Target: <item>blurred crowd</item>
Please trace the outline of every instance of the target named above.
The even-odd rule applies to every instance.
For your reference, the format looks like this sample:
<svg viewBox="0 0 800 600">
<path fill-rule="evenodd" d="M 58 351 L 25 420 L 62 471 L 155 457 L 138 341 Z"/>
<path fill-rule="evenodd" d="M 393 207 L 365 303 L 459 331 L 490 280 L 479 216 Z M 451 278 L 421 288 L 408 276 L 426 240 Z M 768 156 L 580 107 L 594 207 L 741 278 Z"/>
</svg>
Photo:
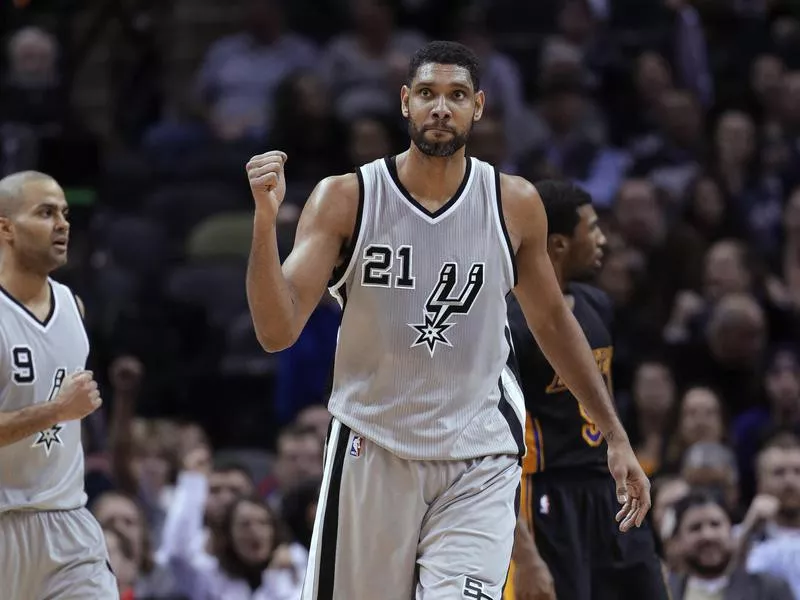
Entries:
<svg viewBox="0 0 800 600">
<path fill-rule="evenodd" d="M 567 177 L 591 192 L 609 242 L 605 264 L 596 282 L 615 303 L 614 384 L 618 405 L 640 459 L 654 482 L 653 522 L 679 598 L 783 599 L 773 584 L 782 578 L 800 599 L 800 9 L 794 0 L 502 0 L 463 2 L 424 0 L 331 0 L 321 1 L 241 0 L 242 27 L 217 39 L 199 58 L 192 87 L 169 99 L 145 72 L 137 86 L 154 88 L 136 97 L 158 98 L 156 111 L 122 103 L 112 132 L 94 132 L 73 102 L 69 55 L 58 32 L 37 25 L 41 12 L 18 11 L 5 39 L 5 62 L 0 81 L 0 174 L 34 168 L 53 174 L 64 185 L 73 213 L 69 266 L 56 275 L 84 298 L 93 348 L 91 365 L 101 376 L 107 408 L 86 421 L 87 481 L 91 509 L 104 527 L 124 599 L 298 599 L 314 516 L 328 416 L 325 405 L 339 319 L 338 305 L 325 297 L 294 348 L 267 356 L 254 339 L 243 282 L 253 219 L 243 164 L 254 153 L 277 148 L 287 152 L 288 195 L 279 219 L 281 253 L 289 252 L 301 206 L 317 180 L 402 149 L 408 144 L 398 100 L 410 54 L 427 39 L 452 38 L 471 46 L 481 58 L 488 111 L 472 132 L 468 153 L 528 178 Z"/>
</svg>

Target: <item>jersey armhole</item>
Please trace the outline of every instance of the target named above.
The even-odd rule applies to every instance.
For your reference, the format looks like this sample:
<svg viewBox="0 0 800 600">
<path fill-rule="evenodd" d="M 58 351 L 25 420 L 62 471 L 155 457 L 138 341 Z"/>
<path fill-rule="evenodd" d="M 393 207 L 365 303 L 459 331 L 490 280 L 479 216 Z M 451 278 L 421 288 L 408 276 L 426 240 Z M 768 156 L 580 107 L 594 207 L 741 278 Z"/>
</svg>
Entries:
<svg viewBox="0 0 800 600">
<path fill-rule="evenodd" d="M 493 166 L 494 176 L 495 196 L 496 206 L 495 217 L 498 234 L 501 242 L 504 245 L 506 252 L 508 272 L 512 285 L 512 289 L 516 287 L 518 280 L 518 273 L 517 269 L 516 258 L 508 231 L 506 225 L 503 212 L 502 203 L 500 173 L 499 168 Z"/>
<path fill-rule="evenodd" d="M 356 251 L 360 245 L 363 227 L 363 219 L 365 195 L 365 188 L 363 174 L 359 166 L 355 171 L 358 182 L 358 204 L 356 217 L 353 232 L 345 250 L 342 263 L 334 268 L 328 287 L 333 292 L 337 291 L 344 284 L 352 269 L 355 262 L 357 252 Z"/>
</svg>

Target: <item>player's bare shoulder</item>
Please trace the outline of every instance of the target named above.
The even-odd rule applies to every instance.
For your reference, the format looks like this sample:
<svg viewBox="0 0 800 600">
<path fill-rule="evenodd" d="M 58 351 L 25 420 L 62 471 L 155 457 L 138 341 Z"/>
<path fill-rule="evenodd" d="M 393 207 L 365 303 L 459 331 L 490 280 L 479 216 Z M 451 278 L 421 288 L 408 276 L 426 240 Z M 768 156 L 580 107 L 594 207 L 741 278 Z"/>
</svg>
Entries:
<svg viewBox="0 0 800 600">
<path fill-rule="evenodd" d="M 309 198 L 304 208 L 300 223 L 301 227 L 312 223 L 315 228 L 323 228 L 333 233 L 338 233 L 344 238 L 348 238 L 352 235 L 357 218 L 362 195 L 361 185 L 356 172 L 326 177 L 319 182 Z"/>
<path fill-rule="evenodd" d="M 500 181 L 501 199 L 503 214 L 514 251 L 518 250 L 523 241 L 530 233 L 532 224 L 544 217 L 543 209 L 539 195 L 534 184 L 523 177 L 500 173 Z"/>
</svg>

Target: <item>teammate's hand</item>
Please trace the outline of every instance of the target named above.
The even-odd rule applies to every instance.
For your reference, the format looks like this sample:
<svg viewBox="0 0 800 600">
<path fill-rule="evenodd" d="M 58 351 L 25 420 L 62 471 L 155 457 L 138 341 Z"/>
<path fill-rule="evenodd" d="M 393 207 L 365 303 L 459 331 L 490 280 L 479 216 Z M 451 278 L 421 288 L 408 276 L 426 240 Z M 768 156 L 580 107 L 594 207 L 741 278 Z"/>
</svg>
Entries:
<svg viewBox="0 0 800 600">
<path fill-rule="evenodd" d="M 514 574 L 514 600 L 556 600 L 554 581 L 549 569 L 544 561 L 538 556 L 537 558 L 526 563 L 516 563 Z"/>
<path fill-rule="evenodd" d="M 59 391 L 53 400 L 57 407 L 58 421 L 80 420 L 89 415 L 102 405 L 102 400 L 100 396 L 97 384 L 94 380 L 92 371 L 80 371 L 66 376 Z"/>
<path fill-rule="evenodd" d="M 629 443 L 625 442 L 608 446 L 608 463 L 609 469 L 616 483 L 618 500 L 623 506 L 616 516 L 620 531 L 625 532 L 634 526 L 640 527 L 651 506 L 650 489 L 650 483 L 632 449 Z"/>
<path fill-rule="evenodd" d="M 286 186 L 284 171 L 284 166 L 287 160 L 287 155 L 280 151 L 272 151 L 252 157 L 248 162 L 246 168 L 251 189 L 256 204 L 257 210 L 266 212 L 272 217 L 273 221 L 277 219 L 278 210 L 285 196 Z"/>
</svg>

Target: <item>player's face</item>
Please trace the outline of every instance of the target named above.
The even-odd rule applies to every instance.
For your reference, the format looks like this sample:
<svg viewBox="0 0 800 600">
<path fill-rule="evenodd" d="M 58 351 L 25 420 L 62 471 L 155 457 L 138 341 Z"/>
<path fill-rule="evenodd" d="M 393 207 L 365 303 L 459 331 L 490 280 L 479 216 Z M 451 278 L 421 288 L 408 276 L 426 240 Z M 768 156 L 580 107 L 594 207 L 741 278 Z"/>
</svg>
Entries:
<svg viewBox="0 0 800 600">
<path fill-rule="evenodd" d="M 46 274 L 66 263 L 69 237 L 68 206 L 62 189 L 55 181 L 46 179 L 28 182 L 23 189 L 23 202 L 17 212 L 8 220 L 3 219 L 1 231 L 6 243 L 24 267 L 39 273 Z"/>
<path fill-rule="evenodd" d="M 409 134 L 414 145 L 426 155 L 436 157 L 449 157 L 465 146 L 474 123 L 479 120 L 483 110 L 484 98 L 483 92 L 474 90 L 468 69 L 453 65 L 431 63 L 420 66 L 415 77 L 410 86 L 403 86 L 401 93 L 402 115 L 408 119 Z"/>
<path fill-rule="evenodd" d="M 599 225 L 597 214 L 593 206 L 587 204 L 578 208 L 579 222 L 569 243 L 568 264 L 571 277 L 580 278 L 595 274 L 601 270 L 604 251 L 607 241 Z"/>
<path fill-rule="evenodd" d="M 272 518 L 266 508 L 251 502 L 245 501 L 239 503 L 235 509 L 235 513 L 232 520 L 230 533 L 234 551 L 245 564 L 256 565 L 267 563 L 273 550 L 275 535 Z"/>
<path fill-rule="evenodd" d="M 684 515 L 679 531 L 680 540 L 685 560 L 690 569 L 698 574 L 712 577 L 721 575 L 726 569 L 731 557 L 732 547 L 730 522 L 723 509 L 713 503 L 688 509 Z"/>
</svg>

